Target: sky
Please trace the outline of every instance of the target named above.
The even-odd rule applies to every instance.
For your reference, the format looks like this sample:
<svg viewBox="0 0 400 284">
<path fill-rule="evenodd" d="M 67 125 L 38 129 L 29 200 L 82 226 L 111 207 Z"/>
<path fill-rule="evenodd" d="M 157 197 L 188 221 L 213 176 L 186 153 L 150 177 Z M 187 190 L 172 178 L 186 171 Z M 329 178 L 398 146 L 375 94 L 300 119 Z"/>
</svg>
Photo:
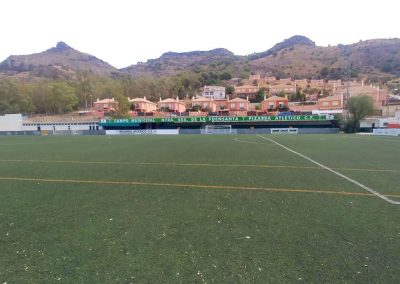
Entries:
<svg viewBox="0 0 400 284">
<path fill-rule="evenodd" d="M 162 53 L 170 51 L 182 52 L 197 50 L 208 50 L 221 47 L 226 48 L 238 55 L 244 55 L 267 50 L 277 43 L 294 35 L 305 35 L 320 46 L 354 43 L 363 40 L 378 38 L 400 38 L 400 28 L 399 15 L 400 1 L 392 0 L 277 0 L 273 1 L 263 0 L 112 0 L 0 0 L 0 25 L 1 29 L 0 54 L 0 62 L 12 55 L 37 53 L 55 46 L 58 41 L 63 41 L 77 50 L 91 54 L 119 68 L 160 57 Z"/>
</svg>

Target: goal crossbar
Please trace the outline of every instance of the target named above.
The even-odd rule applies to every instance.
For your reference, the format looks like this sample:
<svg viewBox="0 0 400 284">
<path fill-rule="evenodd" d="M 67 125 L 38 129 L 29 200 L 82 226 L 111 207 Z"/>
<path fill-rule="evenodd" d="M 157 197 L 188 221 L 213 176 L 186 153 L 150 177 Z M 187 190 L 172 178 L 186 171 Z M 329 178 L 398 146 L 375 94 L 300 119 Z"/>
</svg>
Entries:
<svg viewBox="0 0 400 284">
<path fill-rule="evenodd" d="M 202 134 L 231 134 L 233 133 L 231 125 L 206 125 L 204 129 L 202 129 Z"/>
</svg>

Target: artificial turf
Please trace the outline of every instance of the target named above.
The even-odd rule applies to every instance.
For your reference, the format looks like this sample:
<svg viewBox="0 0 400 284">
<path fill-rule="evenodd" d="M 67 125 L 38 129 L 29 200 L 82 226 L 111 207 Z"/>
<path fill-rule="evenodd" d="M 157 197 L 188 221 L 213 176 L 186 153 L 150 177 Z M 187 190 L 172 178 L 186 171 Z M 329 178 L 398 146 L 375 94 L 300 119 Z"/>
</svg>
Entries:
<svg viewBox="0 0 400 284">
<path fill-rule="evenodd" d="M 171 282 L 176 283 L 199 282 L 326 282 L 397 283 L 400 278 L 400 205 L 392 205 L 333 174 L 300 157 L 256 136 L 213 135 L 207 136 L 147 136 L 1 137 L 0 145 L 0 282 L 94 282 Z M 399 138 L 346 135 L 294 135 L 290 136 L 267 136 L 362 183 L 395 200 L 400 200 L 399 172 L 400 142 Z"/>
</svg>

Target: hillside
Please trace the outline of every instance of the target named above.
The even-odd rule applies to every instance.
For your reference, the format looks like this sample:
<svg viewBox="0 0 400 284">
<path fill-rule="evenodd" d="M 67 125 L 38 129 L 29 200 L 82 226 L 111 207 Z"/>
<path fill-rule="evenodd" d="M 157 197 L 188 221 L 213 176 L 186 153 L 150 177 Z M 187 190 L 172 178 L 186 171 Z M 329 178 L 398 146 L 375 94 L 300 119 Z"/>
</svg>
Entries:
<svg viewBox="0 0 400 284">
<path fill-rule="evenodd" d="M 59 42 L 56 46 L 40 53 L 25 55 L 10 55 L 7 59 L 0 63 L 0 72 L 10 77 L 24 78 L 35 77 L 58 78 L 65 78 L 69 79 L 74 77 L 75 72 L 79 70 L 92 72 L 94 74 L 102 76 L 109 76 L 118 71 L 116 68 L 92 55 L 80 52 L 72 48 L 63 42 Z"/>
<path fill-rule="evenodd" d="M 148 75 L 157 77 L 166 76 L 173 76 L 185 72 L 191 72 L 206 76 L 221 76 L 221 74 L 228 74 L 233 77 L 246 78 L 251 73 L 258 73 L 263 75 L 298 78 L 314 78 L 335 79 L 344 78 L 348 72 L 353 78 L 360 77 L 368 78 L 372 81 L 383 81 L 400 75 L 400 39 L 378 39 L 363 41 L 354 44 L 323 47 L 315 45 L 313 41 L 303 36 L 296 35 L 283 41 L 264 51 L 243 56 L 239 56 L 226 49 L 219 48 L 208 51 L 174 52 L 166 52 L 156 59 L 150 59 L 146 62 L 141 62 L 119 70 L 107 63 L 91 55 L 77 51 L 61 41 L 54 47 L 40 53 L 28 55 L 12 55 L 0 63 L 0 78 L 13 78 L 27 81 L 40 78 L 52 78 L 75 79 L 77 70 L 87 70 L 98 76 L 114 77 L 119 74 L 128 74 L 133 76 Z"/>
<path fill-rule="evenodd" d="M 306 37 L 298 35 L 295 35 L 290 38 L 285 40 L 282 42 L 278 43 L 268 50 L 263 52 L 251 54 L 248 57 L 249 60 L 253 60 L 265 57 L 272 55 L 276 55 L 276 53 L 282 50 L 289 48 L 291 48 L 297 45 L 300 46 L 315 47 L 315 43 Z"/>
<path fill-rule="evenodd" d="M 349 66 L 349 72 L 352 77 L 363 76 L 371 79 L 400 76 L 400 39 L 380 39 L 364 41 L 349 45 L 330 46 L 326 47 L 316 46 L 314 42 L 303 36 L 293 36 L 265 51 L 244 56 L 238 56 L 225 49 L 216 49 L 211 51 L 178 53 L 165 53 L 160 58 L 130 66 L 120 71 L 134 75 L 144 74 L 158 76 L 169 76 L 185 71 L 217 71 L 221 72 L 228 71 L 236 77 L 244 77 L 249 73 L 258 73 L 283 77 L 306 78 L 329 78 L 333 79 L 345 77 L 347 66 Z"/>
<path fill-rule="evenodd" d="M 352 77 L 362 76 L 373 79 L 391 76 L 398 76 L 400 73 L 400 39 L 383 39 L 379 40 L 360 41 L 359 43 L 348 45 L 341 45 L 329 47 L 322 47 L 307 45 L 296 45 L 289 48 L 285 48 L 268 56 L 249 61 L 250 68 L 253 72 L 260 73 L 271 73 L 286 77 L 300 77 L 339 78 L 345 76 L 347 66 L 349 66 L 349 72 Z"/>
<path fill-rule="evenodd" d="M 144 63 L 140 63 L 121 69 L 122 72 L 134 75 L 138 75 L 142 74 L 159 76 L 164 75 L 170 76 L 185 71 L 194 71 L 203 69 L 208 70 L 226 70 L 243 67 L 245 61 L 243 57 L 234 55 L 231 51 L 221 48 L 210 50 L 211 51 L 196 51 L 179 53 L 175 52 L 170 52 L 164 53 L 159 59 L 151 59 Z"/>
</svg>

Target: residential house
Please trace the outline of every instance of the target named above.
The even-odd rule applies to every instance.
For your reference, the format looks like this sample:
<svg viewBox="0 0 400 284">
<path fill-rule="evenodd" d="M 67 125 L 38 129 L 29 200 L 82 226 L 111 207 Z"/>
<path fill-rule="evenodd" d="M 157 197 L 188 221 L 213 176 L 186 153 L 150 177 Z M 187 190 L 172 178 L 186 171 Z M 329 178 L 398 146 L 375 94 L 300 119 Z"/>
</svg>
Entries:
<svg viewBox="0 0 400 284">
<path fill-rule="evenodd" d="M 267 82 L 273 82 L 277 81 L 277 80 L 275 76 L 268 76 L 263 79 Z"/>
<path fill-rule="evenodd" d="M 226 102 L 226 109 L 230 111 L 248 111 L 249 107 L 249 101 L 246 99 L 244 99 L 237 97 L 231 100 L 228 97 L 228 100 Z"/>
<path fill-rule="evenodd" d="M 94 110 L 98 112 L 107 112 L 114 111 L 116 107 L 117 103 L 118 102 L 113 99 L 115 98 L 108 98 L 100 100 L 99 97 L 93 104 Z"/>
<path fill-rule="evenodd" d="M 253 75 L 249 75 L 249 81 L 251 82 L 255 80 L 261 80 L 261 75 L 260 74 L 257 74 Z"/>
<path fill-rule="evenodd" d="M 211 98 L 216 99 L 225 99 L 225 87 L 221 86 L 204 86 L 202 94 L 203 97 Z"/>
<path fill-rule="evenodd" d="M 319 110 L 339 110 L 343 109 L 343 95 L 333 95 L 335 96 L 330 96 L 323 98 L 318 99 L 317 104 Z"/>
<path fill-rule="evenodd" d="M 129 101 L 131 105 L 133 110 L 137 112 L 147 113 L 155 111 L 157 108 L 157 104 L 153 102 L 147 100 L 145 96 L 144 98 L 139 98 L 129 99 Z"/>
<path fill-rule="evenodd" d="M 261 103 L 261 110 L 264 112 L 268 111 L 272 111 L 288 109 L 288 99 L 285 97 L 273 96 L 269 98 L 264 98 L 264 99 Z"/>
<path fill-rule="evenodd" d="M 350 97 L 364 95 L 370 96 L 373 99 L 375 108 L 380 108 L 385 104 L 388 97 L 388 92 L 386 89 L 382 89 L 378 86 L 371 85 L 367 86 L 361 85 L 357 84 L 359 85 L 350 85 L 349 90 Z"/>
<path fill-rule="evenodd" d="M 314 111 L 318 110 L 318 108 L 316 104 L 305 104 L 307 105 L 296 103 L 289 103 L 289 108 L 291 112 L 296 113 L 310 113 L 310 114 Z"/>
<path fill-rule="evenodd" d="M 241 86 L 236 86 L 234 92 L 233 97 L 246 98 L 253 99 L 255 98 L 258 91 L 259 91 L 259 87 L 258 86 L 250 85 L 245 85 Z"/>
<path fill-rule="evenodd" d="M 310 85 L 313 87 L 316 87 L 323 86 L 325 83 L 323 79 L 313 79 L 310 81 Z"/>
<path fill-rule="evenodd" d="M 306 79 L 298 79 L 294 80 L 294 83 L 297 85 L 306 85 L 308 84 L 308 80 Z"/>
<path fill-rule="evenodd" d="M 214 100 L 214 102 L 216 105 L 216 110 L 218 111 L 222 111 L 227 110 L 227 100 L 229 99 L 223 99 L 219 100 Z"/>
<path fill-rule="evenodd" d="M 213 98 L 205 97 L 199 97 L 197 98 L 193 98 L 192 101 L 192 109 L 196 106 L 198 106 L 200 111 L 212 112 L 216 112 L 217 108 L 217 106 Z"/>
<path fill-rule="evenodd" d="M 178 98 L 176 99 L 169 98 L 167 99 L 161 100 L 161 97 L 160 100 L 157 104 L 157 109 L 161 111 L 176 112 L 180 112 L 178 113 L 184 112 L 186 111 L 186 107 L 184 102 L 179 100 Z"/>
<path fill-rule="evenodd" d="M 392 100 L 389 98 L 388 102 L 383 106 L 380 108 L 383 116 L 394 116 L 397 111 L 400 111 L 400 100 Z"/>
<path fill-rule="evenodd" d="M 269 88 L 269 92 L 270 94 L 274 94 L 285 93 L 285 94 L 290 93 L 296 93 L 296 85 L 292 85 L 291 82 L 287 82 L 289 83 L 274 85 L 270 85 Z"/>
</svg>

